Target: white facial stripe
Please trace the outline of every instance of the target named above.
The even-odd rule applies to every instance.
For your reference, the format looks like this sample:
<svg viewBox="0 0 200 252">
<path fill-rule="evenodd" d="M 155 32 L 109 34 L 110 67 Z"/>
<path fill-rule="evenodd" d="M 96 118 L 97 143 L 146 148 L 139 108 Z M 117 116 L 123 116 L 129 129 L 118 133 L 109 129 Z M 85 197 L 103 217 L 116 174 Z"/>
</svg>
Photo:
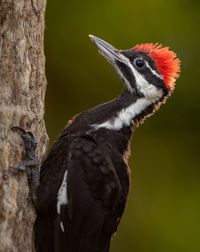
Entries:
<svg viewBox="0 0 200 252">
<path fill-rule="evenodd" d="M 133 74 L 135 78 L 136 85 L 138 89 L 146 98 L 161 97 L 163 93 L 162 90 L 158 90 L 155 86 L 148 82 L 143 76 L 143 75 L 138 72 L 131 63 L 129 59 L 122 54 L 120 54 L 120 58 L 121 62 L 127 64 L 127 66 L 131 69 Z M 132 93 L 134 89 L 132 88 L 130 84 L 126 79 L 123 74 L 118 67 L 116 67 L 117 71 L 122 78 L 124 79 L 127 86 L 128 90 Z M 147 61 L 145 61 L 146 63 L 146 65 L 150 70 L 154 74 L 161 79 L 163 79 L 163 77 L 159 75 L 156 71 L 151 68 Z"/>
<path fill-rule="evenodd" d="M 147 61 L 145 61 L 147 68 L 149 68 L 150 71 L 157 77 L 162 80 L 163 80 L 163 76 L 162 76 L 159 74 L 153 69 L 151 67 Z"/>
<path fill-rule="evenodd" d="M 97 125 L 91 125 L 96 128 L 94 129 L 105 128 L 115 130 L 119 130 L 125 126 L 129 126 L 134 118 L 147 108 L 150 105 L 156 101 L 144 98 L 140 98 L 133 104 L 132 104 L 128 107 L 120 111 L 115 118 L 109 120 L 101 124 Z"/>
<path fill-rule="evenodd" d="M 157 89 L 157 87 L 156 87 L 150 83 L 144 78 L 142 74 L 141 74 L 134 68 L 130 62 L 129 63 L 129 67 L 131 68 L 134 75 L 137 88 L 145 97 L 145 98 L 150 99 L 160 99 L 163 94 L 163 91 L 161 89 Z"/>
<path fill-rule="evenodd" d="M 67 169 L 64 174 L 63 180 L 58 192 L 57 197 L 57 213 L 60 214 L 61 210 L 61 205 L 66 205 L 68 203 L 67 192 Z"/>
</svg>

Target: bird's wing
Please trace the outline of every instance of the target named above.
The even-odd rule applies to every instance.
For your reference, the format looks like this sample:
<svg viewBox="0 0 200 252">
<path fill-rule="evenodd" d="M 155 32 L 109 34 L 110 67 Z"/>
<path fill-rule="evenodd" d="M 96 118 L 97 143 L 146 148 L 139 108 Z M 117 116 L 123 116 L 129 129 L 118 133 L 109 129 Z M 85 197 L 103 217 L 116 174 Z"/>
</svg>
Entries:
<svg viewBox="0 0 200 252">
<path fill-rule="evenodd" d="M 92 252 L 104 252 L 108 251 L 112 234 L 115 231 L 124 208 L 121 201 L 121 186 L 117 175 L 110 159 L 105 150 L 104 150 L 92 139 L 85 136 L 74 139 L 69 149 L 69 158 L 67 166 L 67 204 L 61 206 L 60 214 L 58 214 L 57 223 L 55 233 L 55 243 L 59 244 L 56 251 L 62 251 L 79 252 L 83 251 Z"/>
</svg>

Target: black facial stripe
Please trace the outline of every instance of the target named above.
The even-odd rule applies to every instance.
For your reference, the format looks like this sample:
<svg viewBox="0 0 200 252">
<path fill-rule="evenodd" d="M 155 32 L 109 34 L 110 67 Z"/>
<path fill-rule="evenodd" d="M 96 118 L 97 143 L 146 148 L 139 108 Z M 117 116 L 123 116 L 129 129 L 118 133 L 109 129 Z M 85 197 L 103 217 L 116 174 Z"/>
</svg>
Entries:
<svg viewBox="0 0 200 252">
<path fill-rule="evenodd" d="M 132 87 L 136 86 L 135 85 L 135 78 L 133 74 L 131 69 L 124 63 L 117 61 L 116 63 L 118 67 L 122 73 L 125 79 L 129 82 Z"/>
<path fill-rule="evenodd" d="M 152 72 L 149 68 L 147 68 L 143 71 L 137 71 L 141 73 L 148 83 L 149 83 L 157 87 L 162 88 L 164 84 L 162 79 L 161 79 L 153 73 Z"/>
<path fill-rule="evenodd" d="M 148 63 L 152 70 L 156 71 L 158 75 L 160 73 L 158 72 L 156 67 L 154 63 L 151 58 L 147 55 L 146 54 L 142 54 L 143 59 L 147 62 L 148 62 Z"/>
</svg>

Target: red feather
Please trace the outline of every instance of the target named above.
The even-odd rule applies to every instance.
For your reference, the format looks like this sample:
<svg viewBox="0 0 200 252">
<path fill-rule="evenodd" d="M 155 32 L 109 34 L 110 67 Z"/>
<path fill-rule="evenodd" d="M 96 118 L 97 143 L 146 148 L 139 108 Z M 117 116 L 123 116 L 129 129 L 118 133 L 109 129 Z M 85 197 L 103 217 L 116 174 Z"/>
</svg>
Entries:
<svg viewBox="0 0 200 252">
<path fill-rule="evenodd" d="M 162 47 L 162 45 L 157 43 L 156 44 L 150 43 L 147 43 L 143 44 L 137 45 L 132 49 L 138 52 L 143 52 L 149 55 L 155 63 L 157 69 L 162 76 L 163 76 L 165 85 L 170 89 L 173 89 L 175 84 L 176 79 L 179 77 L 180 73 L 180 61 L 177 57 L 176 53 L 172 51 L 170 51 L 168 47 Z"/>
</svg>

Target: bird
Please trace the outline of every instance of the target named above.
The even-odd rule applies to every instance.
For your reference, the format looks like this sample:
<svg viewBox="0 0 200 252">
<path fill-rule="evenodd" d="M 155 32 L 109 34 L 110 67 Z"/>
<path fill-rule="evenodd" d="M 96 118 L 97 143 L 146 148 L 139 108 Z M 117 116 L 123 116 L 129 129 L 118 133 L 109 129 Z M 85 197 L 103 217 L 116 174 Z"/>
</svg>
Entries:
<svg viewBox="0 0 200 252">
<path fill-rule="evenodd" d="M 34 203 L 37 214 L 35 225 L 35 248 L 37 252 L 108 252 L 113 235 L 116 232 L 126 206 L 130 185 L 130 169 L 128 163 L 130 155 L 130 143 L 135 130 L 145 119 L 153 114 L 166 100 L 174 91 L 175 83 L 180 74 L 180 61 L 174 52 L 158 43 L 150 43 L 138 44 L 128 50 L 119 50 L 107 42 L 93 35 L 88 35 L 99 51 L 114 68 L 123 82 L 123 92 L 114 99 L 87 110 L 75 116 L 67 125 L 50 149 L 40 169 L 40 180 L 38 174 L 34 180 Z M 35 145 L 33 134 L 14 126 L 15 131 L 20 131 L 29 157 L 34 157 Z M 34 151 L 30 150 L 31 144 L 26 144 L 27 140 L 34 143 Z"/>
</svg>

